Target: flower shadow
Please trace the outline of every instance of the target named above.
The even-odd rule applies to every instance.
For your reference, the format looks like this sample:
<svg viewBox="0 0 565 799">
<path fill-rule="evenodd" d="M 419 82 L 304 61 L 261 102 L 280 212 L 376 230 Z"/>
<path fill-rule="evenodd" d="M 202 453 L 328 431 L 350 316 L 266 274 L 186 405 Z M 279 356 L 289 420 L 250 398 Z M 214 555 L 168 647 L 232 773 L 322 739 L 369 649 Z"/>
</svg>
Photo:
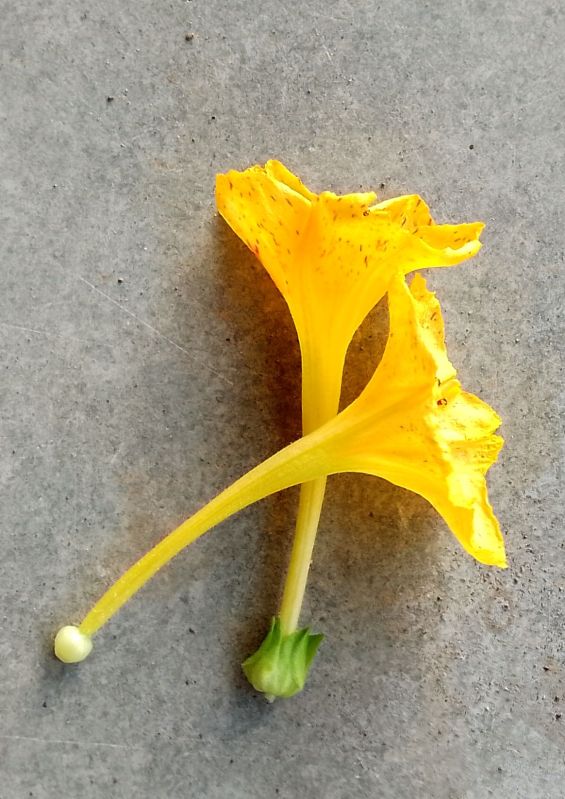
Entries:
<svg viewBox="0 0 565 799">
<path fill-rule="evenodd" d="M 259 262 L 233 234 L 221 219 L 217 217 L 213 240 L 213 261 L 217 266 L 218 291 L 223 294 L 222 315 L 236 343 L 236 358 L 244 361 L 248 368 L 237 370 L 240 382 L 235 391 L 237 407 L 234 412 L 249 419 L 246 446 L 251 446 L 256 463 L 301 436 L 300 361 L 299 344 L 294 326 L 284 300 Z M 260 507 L 262 529 L 257 531 L 253 539 L 254 561 L 247 577 L 249 590 L 244 606 L 251 618 L 244 628 L 237 631 L 242 654 L 258 643 L 254 629 L 262 631 L 271 614 L 275 613 L 282 588 L 291 532 L 294 526 L 298 495 L 296 488 L 269 497 Z M 260 441 L 256 436 L 260 426 Z"/>
</svg>

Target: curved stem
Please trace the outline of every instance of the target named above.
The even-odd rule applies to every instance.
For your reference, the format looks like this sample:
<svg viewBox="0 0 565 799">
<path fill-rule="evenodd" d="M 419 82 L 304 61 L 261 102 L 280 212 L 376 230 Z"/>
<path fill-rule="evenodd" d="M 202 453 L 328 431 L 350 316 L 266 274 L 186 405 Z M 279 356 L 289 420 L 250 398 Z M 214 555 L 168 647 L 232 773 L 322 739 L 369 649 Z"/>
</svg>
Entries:
<svg viewBox="0 0 565 799">
<path fill-rule="evenodd" d="M 302 484 L 301 488 L 294 540 L 279 612 L 279 617 L 283 634 L 288 635 L 297 629 L 301 608 L 303 601 L 328 478 L 324 475 L 316 480 Z M 319 428 L 326 422 L 336 416 L 338 409 L 345 354 L 343 349 L 321 345 L 309 348 L 302 346 L 302 392 L 303 430 L 305 435 Z"/>
<path fill-rule="evenodd" d="M 234 483 L 163 539 L 119 578 L 105 593 L 85 617 L 79 626 L 80 632 L 89 637 L 96 633 L 150 578 L 183 549 L 213 527 L 237 511 L 273 493 L 319 476 L 325 471 L 315 453 L 320 436 L 312 435 L 293 443 L 260 464 Z"/>
<path fill-rule="evenodd" d="M 285 584 L 279 614 L 283 634 L 288 635 L 297 629 L 316 537 L 326 486 L 327 478 L 323 477 L 316 480 L 303 484 L 301 488 L 295 535 Z"/>
</svg>

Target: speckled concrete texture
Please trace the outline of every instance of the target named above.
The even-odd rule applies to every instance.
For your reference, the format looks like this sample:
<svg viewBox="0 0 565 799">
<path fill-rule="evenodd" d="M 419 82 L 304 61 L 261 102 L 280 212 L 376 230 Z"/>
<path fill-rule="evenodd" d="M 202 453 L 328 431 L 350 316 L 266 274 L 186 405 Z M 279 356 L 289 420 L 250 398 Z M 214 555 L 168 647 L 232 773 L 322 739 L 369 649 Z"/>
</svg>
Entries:
<svg viewBox="0 0 565 799">
<path fill-rule="evenodd" d="M 0 16 L 0 335 L 1 339 L 0 794 L 1 799 L 508 799 L 562 799 L 565 794 L 564 576 L 563 489 L 565 118 L 565 14 L 560 0 L 436 0 L 310 0 L 18 1 L 3 0 Z M 285 305 L 261 267 L 214 213 L 214 172 L 262 161 L 278 156 L 317 190 L 377 189 L 383 198 L 407 192 L 423 193 L 439 221 L 485 219 L 484 249 L 475 261 L 428 277 L 445 310 L 449 351 L 464 384 L 500 410 L 507 445 L 489 478 L 491 496 L 507 537 L 510 568 L 504 573 L 472 562 L 424 500 L 371 477 L 331 478 L 303 618 L 327 636 L 303 695 L 269 705 L 246 685 L 238 664 L 258 645 L 276 608 L 290 543 L 297 495 L 293 490 L 264 501 L 231 519 L 176 560 L 98 635 L 93 657 L 79 667 L 64 667 L 49 654 L 56 627 L 79 618 L 116 576 L 154 542 L 229 482 L 299 434 L 299 363 L 296 339 Z M 386 311 L 377 308 L 351 346 L 344 394 L 353 398 L 375 366 L 386 328 Z"/>
</svg>

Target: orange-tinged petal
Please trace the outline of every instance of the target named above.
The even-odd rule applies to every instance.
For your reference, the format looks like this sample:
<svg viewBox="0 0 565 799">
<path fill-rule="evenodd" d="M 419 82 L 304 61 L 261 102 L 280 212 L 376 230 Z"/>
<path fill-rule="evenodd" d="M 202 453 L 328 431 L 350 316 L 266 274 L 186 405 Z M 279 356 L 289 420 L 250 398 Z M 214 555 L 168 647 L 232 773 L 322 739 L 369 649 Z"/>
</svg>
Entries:
<svg viewBox="0 0 565 799">
<path fill-rule="evenodd" d="M 371 214 L 386 212 L 389 219 L 404 227 L 407 231 L 423 239 L 431 246 L 438 248 L 449 248 L 456 251 L 462 251 L 470 244 L 480 249 L 478 238 L 484 226 L 482 222 L 467 223 L 455 225 L 447 224 L 437 224 L 433 219 L 428 206 L 419 195 L 406 195 L 387 200 L 376 205 L 371 208 Z"/>
<path fill-rule="evenodd" d="M 218 209 L 226 221 L 262 262 L 286 300 L 296 325 L 302 351 L 304 383 L 303 398 L 305 433 L 333 417 L 337 409 L 345 353 L 353 335 L 367 314 L 384 295 L 394 276 L 418 268 L 456 264 L 476 253 L 480 247 L 478 239 L 483 224 L 435 225 L 423 200 L 415 195 L 397 198 L 375 205 L 376 195 L 370 192 L 338 196 L 330 192 L 315 194 L 278 161 L 270 161 L 263 167 L 255 166 L 243 171 L 217 175 L 216 196 Z"/>
<path fill-rule="evenodd" d="M 217 176 L 216 196 L 219 212 L 237 234 L 260 259 L 287 301 L 301 337 L 338 341 L 346 347 L 355 331 L 367 313 L 384 295 L 391 278 L 401 270 L 405 272 L 418 268 L 452 265 L 468 258 L 480 249 L 478 237 L 483 227 L 481 223 L 436 226 L 425 203 L 417 195 L 395 198 L 374 206 L 376 195 L 371 192 L 339 196 L 329 192 L 314 194 L 280 162 L 270 160 L 264 167 L 254 166 L 242 172 L 231 171 Z"/>
<path fill-rule="evenodd" d="M 477 397 L 462 390 L 454 369 L 448 359 L 443 338 L 443 324 L 439 304 L 433 294 L 426 289 L 423 278 L 416 276 L 410 290 L 401 278 L 393 281 L 389 290 L 390 334 L 383 358 L 372 379 L 358 399 L 324 429 L 334 428 L 330 459 L 334 462 L 335 471 L 361 471 L 377 475 L 422 495 L 438 510 L 465 549 L 481 562 L 502 567 L 506 565 L 502 535 L 488 500 L 485 478 L 488 469 L 495 461 L 504 440 L 495 434 L 501 420 L 493 409 Z"/>
<path fill-rule="evenodd" d="M 373 207 L 372 212 L 375 213 L 382 211 L 386 212 L 391 221 L 395 221 L 404 226 L 411 232 L 417 231 L 419 227 L 428 226 L 434 224 L 430 211 L 428 206 L 419 195 L 404 195 L 384 201 Z"/>
<path fill-rule="evenodd" d="M 431 266 L 448 266 L 455 265 L 475 255 L 481 248 L 479 237 L 484 227 L 483 222 L 465 223 L 456 225 L 435 223 L 427 205 L 418 195 L 407 195 L 387 200 L 370 208 L 370 215 L 385 215 L 392 222 L 402 228 L 409 237 L 416 239 L 419 243 L 419 248 L 415 253 L 407 249 L 406 257 L 401 253 L 400 264 L 405 274 L 416 269 Z M 414 260 L 416 256 L 420 260 Z"/>
<path fill-rule="evenodd" d="M 216 199 L 218 210 L 234 231 L 260 259 L 282 294 L 286 296 L 289 283 L 288 275 L 295 269 L 295 256 L 296 244 L 303 234 L 308 222 L 312 203 L 304 196 L 286 183 L 280 181 L 265 169 L 255 166 L 242 173 L 235 171 L 217 175 L 216 184 Z"/>
<path fill-rule="evenodd" d="M 276 160 L 270 160 L 265 165 L 265 171 L 270 177 L 279 182 L 286 185 L 298 194 L 310 201 L 315 200 L 316 195 L 307 188 L 298 177 L 292 173 L 280 162 Z"/>
</svg>

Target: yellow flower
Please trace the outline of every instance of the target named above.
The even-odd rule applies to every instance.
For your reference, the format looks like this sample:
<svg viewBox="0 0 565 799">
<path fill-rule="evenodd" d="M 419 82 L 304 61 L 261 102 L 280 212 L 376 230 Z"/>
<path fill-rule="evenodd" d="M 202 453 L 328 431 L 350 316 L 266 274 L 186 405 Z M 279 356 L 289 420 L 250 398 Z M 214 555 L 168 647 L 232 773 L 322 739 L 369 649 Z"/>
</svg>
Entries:
<svg viewBox="0 0 565 799">
<path fill-rule="evenodd" d="M 443 517 L 464 548 L 481 563 L 506 567 L 504 545 L 497 520 L 488 501 L 485 474 L 496 458 L 504 440 L 493 433 L 502 422 L 493 409 L 478 398 L 462 389 L 445 349 L 443 322 L 439 303 L 418 274 L 409 289 L 402 279 L 395 279 L 389 289 L 390 334 L 383 358 L 370 382 L 357 400 L 324 427 L 324 457 L 333 472 L 363 472 L 376 475 L 415 492 L 426 498 Z"/>
<path fill-rule="evenodd" d="M 456 264 L 476 254 L 481 246 L 478 238 L 484 224 L 436 225 L 423 199 L 413 194 L 377 204 L 375 193 L 360 193 L 338 196 L 328 191 L 315 195 L 278 161 L 270 160 L 264 167 L 254 166 L 242 172 L 232 171 L 217 176 L 216 199 L 219 212 L 234 231 L 258 257 L 285 298 L 295 323 L 301 347 L 303 374 L 303 409 L 304 433 L 310 432 L 335 415 L 338 407 L 344 359 L 351 338 L 367 314 L 385 294 L 392 277 L 418 269 Z"/>
<path fill-rule="evenodd" d="M 501 422 L 497 414 L 480 399 L 462 390 L 446 354 L 440 305 L 418 275 L 409 289 L 401 276 L 394 279 L 389 287 L 390 333 L 383 357 L 372 379 L 356 401 L 320 428 L 283 449 L 239 479 L 158 544 L 119 579 L 96 604 L 78 628 L 64 627 L 56 644 L 60 657 L 68 662 L 84 658 L 90 650 L 88 640 L 154 573 L 191 542 L 236 511 L 279 490 L 341 472 L 364 472 L 379 476 L 422 495 L 437 509 L 464 548 L 482 563 L 506 567 L 504 545 L 498 524 L 488 500 L 485 477 L 503 442 L 494 432 Z M 301 651 L 302 660 L 310 662 L 313 653 L 308 649 Z M 252 665 L 264 675 L 265 663 Z"/>
</svg>

